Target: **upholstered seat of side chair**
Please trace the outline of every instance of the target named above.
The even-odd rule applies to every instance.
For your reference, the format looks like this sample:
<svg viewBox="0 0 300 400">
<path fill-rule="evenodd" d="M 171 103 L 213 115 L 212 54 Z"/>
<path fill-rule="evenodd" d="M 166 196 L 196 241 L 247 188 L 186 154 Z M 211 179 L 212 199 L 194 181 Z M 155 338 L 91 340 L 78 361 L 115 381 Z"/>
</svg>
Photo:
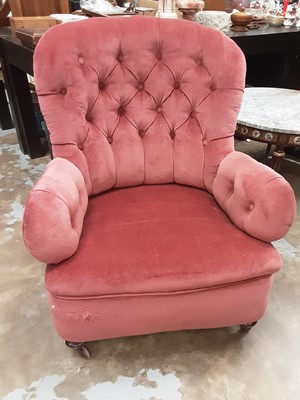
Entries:
<svg viewBox="0 0 300 400">
<path fill-rule="evenodd" d="M 226 36 L 214 30 L 190 22 L 137 16 L 130 18 L 101 18 L 53 27 L 41 39 L 35 51 L 35 80 L 41 108 L 49 130 L 54 158 L 47 167 L 46 171 L 30 192 L 24 212 L 23 233 L 25 244 L 33 256 L 47 264 L 46 283 L 52 316 L 57 332 L 72 347 L 81 347 L 83 342 L 99 339 L 184 329 L 212 328 L 254 323 L 263 316 L 268 300 L 274 273 L 281 268 L 281 258 L 270 242 L 282 238 L 288 231 L 295 216 L 295 197 L 289 184 L 282 176 L 244 154 L 234 151 L 233 136 L 245 84 L 245 60 L 239 48 Z"/>
</svg>

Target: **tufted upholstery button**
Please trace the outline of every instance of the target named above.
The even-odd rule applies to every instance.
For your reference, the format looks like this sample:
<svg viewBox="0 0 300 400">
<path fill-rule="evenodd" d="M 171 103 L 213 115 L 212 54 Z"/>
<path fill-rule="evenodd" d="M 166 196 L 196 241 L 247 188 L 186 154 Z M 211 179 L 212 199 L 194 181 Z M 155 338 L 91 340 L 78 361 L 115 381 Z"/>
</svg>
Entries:
<svg viewBox="0 0 300 400">
<path fill-rule="evenodd" d="M 83 65 L 84 63 L 84 58 L 81 56 L 79 56 L 78 59 L 79 64 Z"/>
<path fill-rule="evenodd" d="M 156 110 L 158 111 L 156 112 L 160 112 L 158 113 L 162 112 L 162 106 L 160 105 L 158 105 Z"/>
<path fill-rule="evenodd" d="M 110 144 L 113 142 L 113 138 L 110 134 L 108 137 L 107 135 L 107 139 Z"/>
<path fill-rule="evenodd" d="M 174 89 L 179 89 L 181 85 L 180 86 L 180 82 L 175 82 L 174 85 Z"/>
<path fill-rule="evenodd" d="M 215 84 L 211 84 L 211 88 L 210 86 L 211 91 L 215 91 L 217 88 Z"/>
<path fill-rule="evenodd" d="M 170 133 L 171 140 L 172 139 L 174 139 L 176 135 L 174 130 L 173 129 Z"/>
<path fill-rule="evenodd" d="M 249 210 L 252 211 L 255 207 L 254 203 L 251 203 L 249 206 Z"/>
<path fill-rule="evenodd" d="M 78 144 L 78 149 L 80 150 L 84 150 L 84 144 L 82 143 L 83 144 Z"/>
<path fill-rule="evenodd" d="M 204 138 L 203 143 L 204 146 L 207 145 L 208 141 L 205 139 Z"/>
<path fill-rule="evenodd" d="M 124 58 L 124 56 L 120 53 L 117 57 L 117 59 L 120 63 L 123 62 Z"/>
<path fill-rule="evenodd" d="M 90 122 L 92 119 L 90 115 L 88 113 L 86 116 L 86 121 Z"/>
<path fill-rule="evenodd" d="M 190 118 L 195 118 L 196 116 L 195 110 L 194 112 L 193 110 L 190 114 Z"/>
<path fill-rule="evenodd" d="M 162 54 L 159 52 L 158 52 L 156 57 L 158 61 L 159 59 L 159 61 L 162 60 Z"/>
<path fill-rule="evenodd" d="M 202 66 L 203 64 L 202 60 L 200 58 L 197 62 L 197 63 L 198 66 Z"/>
<path fill-rule="evenodd" d="M 138 82 L 138 89 L 140 90 L 144 89 L 144 85 L 141 81 L 139 84 Z"/>
<path fill-rule="evenodd" d="M 125 113 L 125 109 L 124 106 L 120 106 L 118 110 L 119 115 L 123 115 Z"/>
<path fill-rule="evenodd" d="M 99 85 L 99 89 L 102 90 L 105 88 L 105 83 L 102 81 L 100 81 L 98 87 Z"/>
<path fill-rule="evenodd" d="M 144 137 L 145 135 L 145 131 L 143 130 L 139 130 L 139 135 L 140 137 Z"/>
<path fill-rule="evenodd" d="M 65 88 L 61 88 L 60 93 L 60 94 L 65 95 L 66 95 L 67 91 L 67 89 Z"/>
</svg>

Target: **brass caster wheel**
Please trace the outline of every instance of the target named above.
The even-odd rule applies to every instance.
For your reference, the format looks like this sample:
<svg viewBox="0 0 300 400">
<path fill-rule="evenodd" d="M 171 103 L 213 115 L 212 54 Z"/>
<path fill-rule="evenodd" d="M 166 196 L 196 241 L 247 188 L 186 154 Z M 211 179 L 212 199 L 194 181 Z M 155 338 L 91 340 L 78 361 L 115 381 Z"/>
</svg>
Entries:
<svg viewBox="0 0 300 400">
<path fill-rule="evenodd" d="M 240 325 L 240 330 L 241 332 L 245 332 L 245 333 L 250 331 L 252 327 L 254 327 L 257 323 L 257 321 L 256 321 L 254 322 L 253 322 L 245 324 Z"/>
<path fill-rule="evenodd" d="M 85 345 L 85 342 L 75 342 L 65 341 L 65 343 L 68 347 L 78 351 L 79 355 L 82 357 L 86 359 L 90 359 L 91 358 L 91 354 L 89 350 Z"/>
</svg>

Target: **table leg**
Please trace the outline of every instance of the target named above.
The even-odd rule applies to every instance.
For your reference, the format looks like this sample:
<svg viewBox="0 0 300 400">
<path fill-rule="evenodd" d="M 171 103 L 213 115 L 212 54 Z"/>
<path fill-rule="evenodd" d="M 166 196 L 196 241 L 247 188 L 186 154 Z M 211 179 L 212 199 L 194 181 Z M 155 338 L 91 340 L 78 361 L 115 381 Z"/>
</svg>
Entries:
<svg viewBox="0 0 300 400">
<path fill-rule="evenodd" d="M 271 151 L 272 145 L 271 143 L 268 143 L 266 151 L 266 156 L 268 157 Z"/>
<path fill-rule="evenodd" d="M 40 133 L 38 129 L 28 81 L 26 73 L 12 65 L 8 64 L 5 60 L 2 53 L 1 66 L 2 64 L 2 70 L 11 107 L 14 124 L 17 134 L 19 143 L 21 150 L 24 154 L 28 154 L 32 158 L 37 158 L 46 154 L 46 150 L 42 144 Z"/>
<path fill-rule="evenodd" d="M 0 126 L 3 130 L 12 129 L 13 127 L 11 116 L 8 105 L 6 96 L 5 91 L 4 85 L 2 80 L 0 80 Z"/>
<path fill-rule="evenodd" d="M 285 153 L 283 149 L 282 148 L 278 148 L 276 147 L 272 154 L 272 160 L 271 167 L 277 172 L 279 172 L 282 162 L 283 158 L 285 157 Z"/>
</svg>

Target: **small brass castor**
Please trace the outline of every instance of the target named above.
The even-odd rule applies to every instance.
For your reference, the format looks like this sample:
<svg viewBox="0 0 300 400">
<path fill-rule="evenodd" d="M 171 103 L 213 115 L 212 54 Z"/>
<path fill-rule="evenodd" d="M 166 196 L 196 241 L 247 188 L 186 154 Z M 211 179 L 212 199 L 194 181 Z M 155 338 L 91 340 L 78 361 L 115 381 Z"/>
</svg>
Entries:
<svg viewBox="0 0 300 400">
<path fill-rule="evenodd" d="M 65 343 L 68 347 L 78 351 L 79 355 L 82 357 L 86 359 L 90 359 L 91 358 L 91 354 L 89 350 L 85 345 L 85 342 L 75 342 L 65 341 Z"/>
<path fill-rule="evenodd" d="M 249 330 L 257 324 L 257 321 L 254 322 L 248 323 L 240 325 L 240 331 L 245 332 L 251 331 Z"/>
</svg>

